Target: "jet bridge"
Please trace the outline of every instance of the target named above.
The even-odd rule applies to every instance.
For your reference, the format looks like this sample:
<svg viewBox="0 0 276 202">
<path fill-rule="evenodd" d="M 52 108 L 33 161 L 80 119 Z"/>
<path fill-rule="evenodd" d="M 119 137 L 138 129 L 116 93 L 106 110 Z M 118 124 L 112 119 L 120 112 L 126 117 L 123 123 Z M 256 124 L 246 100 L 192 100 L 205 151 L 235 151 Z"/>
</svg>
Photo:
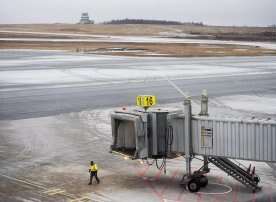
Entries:
<svg viewBox="0 0 276 202">
<path fill-rule="evenodd" d="M 192 115 L 191 100 L 187 98 L 184 102 L 184 111 L 157 109 L 145 111 L 141 110 L 118 110 L 111 114 L 113 142 L 111 146 L 111 151 L 122 153 L 129 156 L 133 159 L 160 159 L 173 158 L 180 155 L 184 156 L 186 161 L 186 173 L 181 183 L 188 187 L 191 192 L 195 192 L 209 183 L 205 175 L 209 172 L 208 163 L 212 163 L 232 177 L 254 191 L 260 190 L 258 184 L 260 180 L 258 176 L 255 172 L 255 167 L 244 168 L 228 159 L 236 159 L 267 162 L 271 164 L 276 163 L 276 122 L 272 120 L 258 120 L 254 118 L 241 120 L 242 119 L 230 119 L 214 117 L 208 115 L 208 99 L 206 95 L 202 95 L 202 109 L 199 115 Z M 191 173 L 191 161 L 197 156 L 203 156 L 203 166 L 197 171 Z"/>
<path fill-rule="evenodd" d="M 245 119 L 246 120 L 236 119 L 198 116 L 197 116 L 192 116 L 191 125 L 192 152 L 194 155 L 215 156 L 237 159 L 259 161 L 271 163 L 276 162 L 276 122 L 271 120 Z M 185 126 L 184 125 L 185 118 L 183 114 L 179 114 L 178 116 L 171 118 L 169 115 L 169 126 L 172 126 L 174 134 L 174 140 L 173 149 L 184 154 L 185 154 L 185 140 L 183 136 Z"/>
</svg>

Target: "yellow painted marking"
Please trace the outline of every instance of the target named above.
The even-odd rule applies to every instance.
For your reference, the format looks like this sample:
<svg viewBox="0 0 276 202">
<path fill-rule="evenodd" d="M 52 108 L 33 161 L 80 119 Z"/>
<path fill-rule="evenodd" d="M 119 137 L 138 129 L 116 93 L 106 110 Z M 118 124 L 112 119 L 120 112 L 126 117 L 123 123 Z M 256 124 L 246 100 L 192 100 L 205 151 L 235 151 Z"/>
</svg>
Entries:
<svg viewBox="0 0 276 202">
<path fill-rule="evenodd" d="M 27 182 L 27 180 L 23 180 L 12 177 L 6 175 L 0 174 L 1 177 L 4 177 L 8 179 L 13 181 L 22 183 L 28 185 L 30 185 L 37 188 L 44 190 L 44 192 L 41 192 L 47 194 L 50 196 L 57 194 L 59 194 L 63 196 L 65 196 L 72 199 L 77 198 L 72 194 L 66 193 L 66 191 L 61 189 L 55 188 L 57 189 L 49 189 L 41 184 L 39 184 L 39 183 L 28 180 Z"/>
<path fill-rule="evenodd" d="M 62 190 L 58 188 L 56 189 L 47 189 L 49 190 L 42 192 L 48 194 L 49 193 L 57 191 L 58 191 Z"/>
<path fill-rule="evenodd" d="M 72 194 L 67 193 L 66 190 L 58 188 L 51 188 L 53 189 L 49 189 L 43 192 L 41 192 L 50 196 L 59 195 L 61 195 L 72 199 L 76 197 Z"/>
<path fill-rule="evenodd" d="M 69 201 L 71 202 L 84 202 L 92 200 L 88 197 L 86 196 L 84 197 L 79 198 L 72 200 Z"/>
<path fill-rule="evenodd" d="M 95 193 L 94 192 L 86 194 L 79 198 L 76 198 L 72 200 L 69 201 L 72 202 L 86 202 L 90 201 L 97 202 L 110 201 L 114 201 L 110 199 L 109 199 L 101 194 Z"/>
<path fill-rule="evenodd" d="M 112 153 L 119 155 L 124 157 L 125 160 L 133 158 L 130 156 L 116 151 L 112 151 Z"/>
<path fill-rule="evenodd" d="M 54 193 L 50 193 L 47 195 L 53 196 L 54 195 L 61 194 L 65 193 L 65 190 L 59 190 L 61 191 L 52 192 Z"/>
<path fill-rule="evenodd" d="M 66 193 L 59 193 L 63 196 L 65 196 L 69 198 L 73 198 L 72 199 L 76 197 L 72 194 L 68 193 L 64 192 Z"/>
<path fill-rule="evenodd" d="M 38 182 L 35 182 L 31 180 L 27 179 L 25 179 L 25 182 L 32 183 L 34 185 L 42 186 L 44 185 Z"/>
<path fill-rule="evenodd" d="M 23 183 L 29 185 L 42 189 L 46 190 L 45 189 L 47 188 L 40 185 L 34 183 L 19 179 L 11 177 L 6 175 L 0 174 L 0 176 L 1 176 L 14 181 Z"/>
<path fill-rule="evenodd" d="M 61 189 L 57 188 L 59 189 L 52 189 L 42 192 L 51 196 L 59 194 L 62 194 L 66 192 L 65 190 Z"/>
<path fill-rule="evenodd" d="M 137 96 L 136 99 L 136 105 L 142 107 L 146 108 L 156 105 L 157 101 L 157 100 L 156 96 L 150 95 L 139 95 L 141 96 Z"/>
</svg>

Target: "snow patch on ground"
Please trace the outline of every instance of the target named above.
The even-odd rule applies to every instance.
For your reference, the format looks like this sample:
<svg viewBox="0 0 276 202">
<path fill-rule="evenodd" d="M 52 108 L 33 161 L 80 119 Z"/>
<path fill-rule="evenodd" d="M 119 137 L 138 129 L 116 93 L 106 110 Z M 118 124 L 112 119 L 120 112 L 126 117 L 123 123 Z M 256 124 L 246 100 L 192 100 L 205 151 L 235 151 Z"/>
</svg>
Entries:
<svg viewBox="0 0 276 202">
<path fill-rule="evenodd" d="M 48 64 L 54 62 L 77 62 L 90 61 L 92 62 L 96 60 L 110 60 L 113 58 L 111 57 L 107 57 L 101 56 L 97 57 L 93 57 L 85 55 L 71 55 L 69 54 L 67 55 L 63 53 L 62 55 L 58 55 L 46 56 L 33 57 L 26 59 L 25 58 L 23 59 L 12 60 L 8 59 L 2 60 L 1 61 L 0 67 L 14 66 L 23 65 L 34 64 L 34 63 L 43 65 Z"/>
<path fill-rule="evenodd" d="M 234 109 L 246 111 L 252 111 L 260 113 L 272 114 L 276 114 L 276 95 L 267 95 L 263 96 L 249 95 L 237 95 L 233 96 L 226 96 L 218 98 L 216 100 L 227 106 L 228 106 Z"/>
<path fill-rule="evenodd" d="M 0 66 L 7 68 L 17 66 L 15 67 L 33 64 L 36 68 L 32 70 L 10 70 L 2 71 L 0 75 L 0 82 L 5 83 L 10 83 L 14 84 L 18 83 L 23 84 L 32 84 L 36 83 L 41 84 L 50 83 L 54 84 L 62 82 L 76 82 L 91 81 L 95 82 L 126 81 L 132 81 L 148 79 L 159 79 L 164 77 L 177 78 L 190 78 L 221 76 L 251 74 L 255 72 L 260 73 L 258 69 L 252 71 L 251 69 L 244 68 L 214 65 L 212 67 L 200 64 L 195 65 L 191 64 L 179 65 L 170 65 L 162 66 L 155 64 L 148 67 L 141 68 L 141 67 L 114 69 L 116 68 L 96 68 L 92 67 L 82 68 L 72 68 L 60 69 L 56 68 L 44 69 L 39 68 L 49 65 L 57 65 L 70 62 L 75 64 L 75 62 L 84 62 L 82 61 L 90 62 L 92 66 L 95 61 L 106 61 L 119 60 L 123 57 L 100 56 L 72 55 L 63 55 L 49 56 L 43 56 L 27 58 L 15 60 L 2 60 Z"/>
</svg>

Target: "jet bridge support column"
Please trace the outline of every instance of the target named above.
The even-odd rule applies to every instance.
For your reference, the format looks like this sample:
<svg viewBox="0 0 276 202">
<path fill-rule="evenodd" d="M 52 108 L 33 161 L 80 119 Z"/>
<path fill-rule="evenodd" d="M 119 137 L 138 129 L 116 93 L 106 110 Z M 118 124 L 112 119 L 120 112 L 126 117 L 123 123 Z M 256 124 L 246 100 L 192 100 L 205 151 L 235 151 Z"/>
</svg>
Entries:
<svg viewBox="0 0 276 202">
<path fill-rule="evenodd" d="M 208 185 L 208 180 L 206 176 L 204 176 L 208 171 L 203 170 L 203 172 L 200 168 L 199 170 L 192 173 L 191 168 L 191 163 L 193 156 L 193 151 L 192 144 L 193 146 L 192 133 L 192 113 L 191 100 L 187 97 L 184 101 L 184 129 L 185 149 L 186 169 L 186 173 L 183 177 L 181 184 L 188 188 L 191 192 L 196 192 L 201 188 L 199 187 L 204 187 Z M 208 170 L 208 167 L 204 169 Z"/>
<path fill-rule="evenodd" d="M 184 132 L 185 142 L 185 150 L 186 168 L 186 172 L 187 176 L 190 176 L 191 174 L 191 161 L 192 147 L 192 143 L 191 136 L 192 138 L 191 129 L 191 121 L 192 117 L 191 106 L 191 101 L 189 98 L 185 98 L 184 103 L 184 116 L 185 114 L 184 124 L 185 128 Z"/>
<path fill-rule="evenodd" d="M 201 99 L 201 110 L 199 114 L 199 116 L 206 116 L 210 115 L 208 113 L 208 97 L 207 90 L 203 90 L 202 92 Z M 203 156 L 204 163 L 203 167 L 203 171 L 208 172 L 209 172 L 210 168 L 209 170 L 208 163 L 208 158 L 207 156 Z"/>
</svg>

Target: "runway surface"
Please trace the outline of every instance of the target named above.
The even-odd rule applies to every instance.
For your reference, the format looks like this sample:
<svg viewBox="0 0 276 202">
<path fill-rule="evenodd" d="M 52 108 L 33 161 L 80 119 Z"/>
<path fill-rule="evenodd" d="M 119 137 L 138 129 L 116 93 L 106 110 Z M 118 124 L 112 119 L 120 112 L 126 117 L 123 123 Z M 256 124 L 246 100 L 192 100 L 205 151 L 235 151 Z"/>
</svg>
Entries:
<svg viewBox="0 0 276 202">
<path fill-rule="evenodd" d="M 216 97 L 234 95 L 251 95 L 264 97 L 268 95 L 275 95 L 276 89 L 276 57 L 238 57 L 216 58 L 145 58 L 102 56 L 75 54 L 53 51 L 21 51 L 0 51 L 0 120 L 8 120 L 55 115 L 68 112 L 76 112 L 84 110 L 129 105 L 135 105 L 135 96 L 139 94 L 153 94 L 157 96 L 159 104 L 183 101 L 183 96 L 176 91 L 168 82 L 168 78 L 189 95 L 198 97 L 203 89 L 207 89 L 211 97 Z"/>
</svg>

